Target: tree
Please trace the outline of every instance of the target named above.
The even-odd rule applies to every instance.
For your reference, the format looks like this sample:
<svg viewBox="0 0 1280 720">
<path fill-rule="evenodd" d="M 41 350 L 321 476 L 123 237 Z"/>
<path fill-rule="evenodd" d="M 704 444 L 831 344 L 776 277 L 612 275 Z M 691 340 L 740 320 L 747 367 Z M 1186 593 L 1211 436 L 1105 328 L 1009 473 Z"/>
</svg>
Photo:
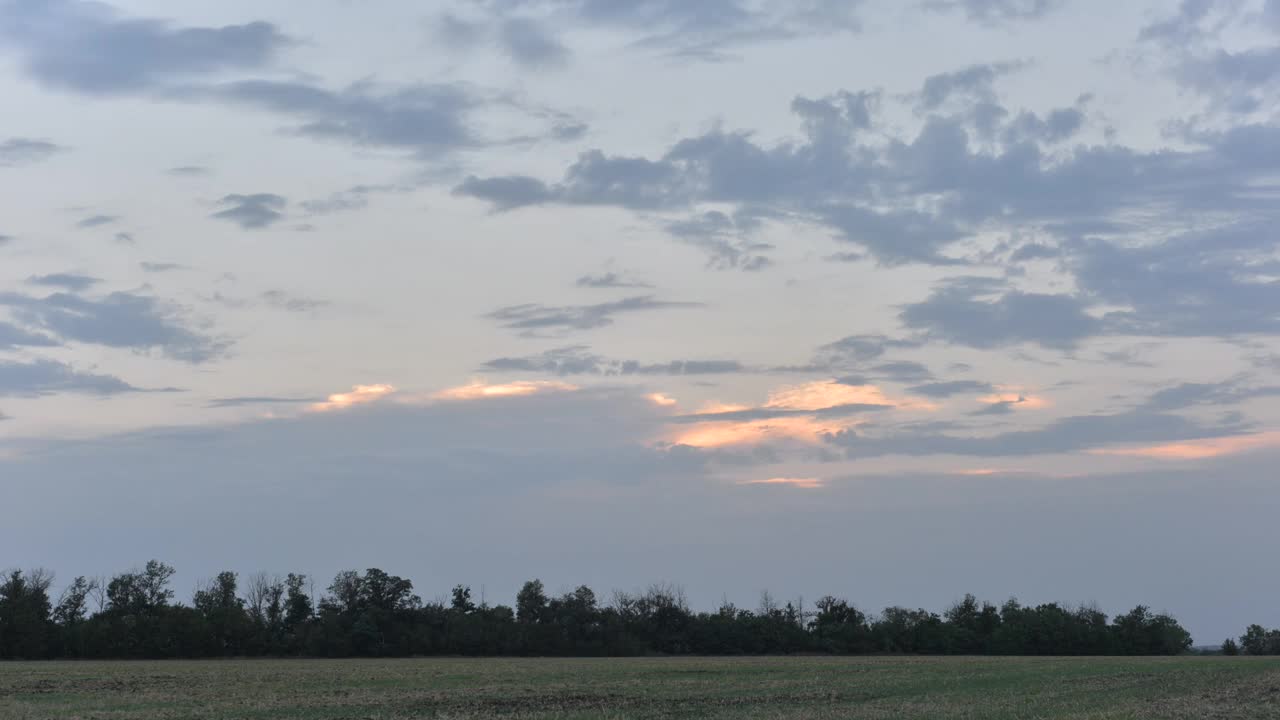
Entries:
<svg viewBox="0 0 1280 720">
<path fill-rule="evenodd" d="M 285 600 L 284 621 L 287 628 L 292 630 L 311 619 L 313 615 L 313 607 L 311 598 L 305 589 L 307 575 L 289 573 L 285 581 L 286 593 Z"/>
<path fill-rule="evenodd" d="M 544 591 L 543 583 L 538 578 L 524 583 L 516 598 L 516 619 L 522 623 L 535 623 L 540 621 L 546 613 L 548 599 Z"/>
<path fill-rule="evenodd" d="M 51 608 L 48 591 L 53 579 L 53 574 L 40 568 L 26 573 L 17 570 L 11 571 L 0 586 L 0 658 L 42 659 L 48 655 L 53 626 L 50 618 Z"/>
<path fill-rule="evenodd" d="M 1235 640 L 1228 638 L 1221 644 L 1221 654 L 1228 656 L 1236 656 L 1240 654 L 1240 649 Z"/>
<path fill-rule="evenodd" d="M 79 576 L 67 587 L 63 591 L 53 612 L 53 621 L 62 627 L 69 627 L 77 625 L 85 621 L 91 594 L 97 589 L 97 580 L 87 580 L 84 576 Z"/>
</svg>

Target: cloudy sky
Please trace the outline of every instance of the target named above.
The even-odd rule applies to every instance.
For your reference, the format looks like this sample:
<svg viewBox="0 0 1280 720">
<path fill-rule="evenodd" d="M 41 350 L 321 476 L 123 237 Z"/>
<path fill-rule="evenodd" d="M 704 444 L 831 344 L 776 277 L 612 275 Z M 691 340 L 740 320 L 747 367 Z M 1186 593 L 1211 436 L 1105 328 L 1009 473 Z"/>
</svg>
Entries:
<svg viewBox="0 0 1280 720">
<path fill-rule="evenodd" d="M 220 2 L 0 0 L 0 387 L 0 566 L 49 565 L 67 576 L 121 570 L 155 556 L 177 565 L 188 583 L 224 568 L 317 574 L 374 565 L 414 578 L 426 598 L 464 581 L 505 602 L 528 576 L 559 590 L 586 581 L 602 591 L 673 580 L 702 608 L 726 597 L 748 607 L 765 587 L 783 596 L 843 593 L 870 610 L 892 603 L 941 609 L 968 590 L 995 600 L 1097 602 L 1112 613 L 1144 601 L 1179 615 L 1201 642 L 1216 642 L 1252 621 L 1277 625 L 1280 457 L 1280 0 L 913 0 L 535 0 Z"/>
</svg>

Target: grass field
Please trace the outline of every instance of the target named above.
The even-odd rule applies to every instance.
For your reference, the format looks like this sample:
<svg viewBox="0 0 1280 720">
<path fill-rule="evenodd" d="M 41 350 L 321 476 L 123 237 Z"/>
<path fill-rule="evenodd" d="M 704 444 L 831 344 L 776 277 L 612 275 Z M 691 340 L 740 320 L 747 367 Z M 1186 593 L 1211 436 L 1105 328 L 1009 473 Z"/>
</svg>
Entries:
<svg viewBox="0 0 1280 720">
<path fill-rule="evenodd" d="M 0 718 L 7 720 L 248 718 L 679 718 L 1280 718 L 1280 659 L 1226 658 L 801 658 L 529 659 L 473 659 L 0 663 Z"/>
</svg>

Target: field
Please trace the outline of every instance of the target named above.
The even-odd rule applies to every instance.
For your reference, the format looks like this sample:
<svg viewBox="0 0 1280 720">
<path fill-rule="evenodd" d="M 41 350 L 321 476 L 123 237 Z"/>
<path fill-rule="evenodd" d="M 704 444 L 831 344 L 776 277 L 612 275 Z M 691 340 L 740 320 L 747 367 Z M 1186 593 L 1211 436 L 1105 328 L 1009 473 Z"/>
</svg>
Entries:
<svg viewBox="0 0 1280 720">
<path fill-rule="evenodd" d="M 0 719 L 20 720 L 88 718 L 120 720 L 278 718 L 316 719 L 361 718 L 856 718 L 1280 718 L 1280 659 L 1226 658 L 799 658 L 533 659 L 304 660 L 0 663 Z"/>
</svg>

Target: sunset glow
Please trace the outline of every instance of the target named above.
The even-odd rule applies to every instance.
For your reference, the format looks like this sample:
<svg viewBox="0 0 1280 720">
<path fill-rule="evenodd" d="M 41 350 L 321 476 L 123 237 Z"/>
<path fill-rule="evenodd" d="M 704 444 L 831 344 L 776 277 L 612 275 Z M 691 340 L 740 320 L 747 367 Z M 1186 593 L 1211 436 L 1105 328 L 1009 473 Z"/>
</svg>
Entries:
<svg viewBox="0 0 1280 720">
<path fill-rule="evenodd" d="M 491 384 L 476 382 L 463 386 L 447 389 L 434 394 L 432 399 L 451 401 L 463 401 L 498 398 L 528 396 L 544 392 L 568 392 L 578 390 L 577 386 L 567 383 L 551 381 L 520 381 L 503 384 Z"/>
<path fill-rule="evenodd" d="M 745 481 L 738 484 L 743 485 L 759 485 L 782 486 L 793 487 L 799 489 L 820 489 L 825 487 L 825 481 L 817 478 L 779 478 Z"/>
<path fill-rule="evenodd" d="M 1091 454 L 1138 457 L 1162 460 L 1184 461 L 1205 459 L 1235 454 L 1271 447 L 1280 446 L 1280 430 L 1235 437 L 1213 438 L 1126 448 L 1093 450 Z"/>
<path fill-rule="evenodd" d="M 345 409 L 357 405 L 372 403 L 396 391 L 393 386 L 385 384 L 375 384 L 373 385 L 357 385 L 349 392 L 329 395 L 326 401 L 310 405 L 310 411 L 323 412 Z"/>
</svg>

